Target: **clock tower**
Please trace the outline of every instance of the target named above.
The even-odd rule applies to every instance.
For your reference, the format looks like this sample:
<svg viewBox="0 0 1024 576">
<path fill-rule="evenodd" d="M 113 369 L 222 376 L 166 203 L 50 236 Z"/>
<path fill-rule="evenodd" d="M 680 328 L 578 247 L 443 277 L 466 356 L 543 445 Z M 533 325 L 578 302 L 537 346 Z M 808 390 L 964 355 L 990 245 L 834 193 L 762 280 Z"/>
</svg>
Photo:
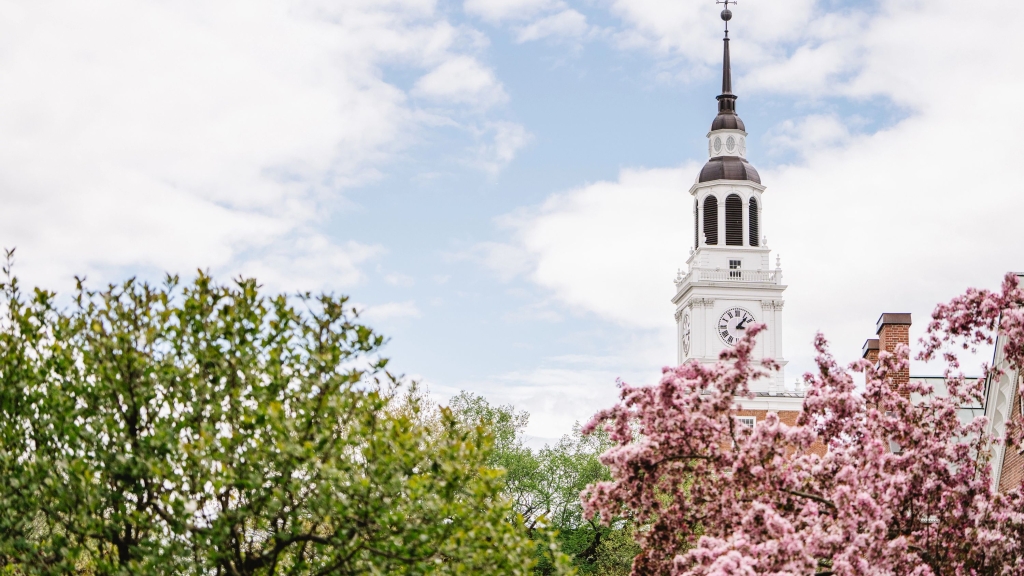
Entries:
<svg viewBox="0 0 1024 576">
<path fill-rule="evenodd" d="M 782 337 L 783 293 L 785 289 L 779 259 L 772 263 L 764 232 L 763 200 L 766 189 L 757 171 L 746 160 L 747 146 L 745 126 L 736 111 L 736 97 L 732 92 L 728 24 L 732 14 L 727 5 L 721 16 L 726 23 L 724 50 L 722 94 L 718 96 L 718 112 L 707 135 L 709 158 L 689 192 L 693 198 L 694 242 L 685 273 L 681 272 L 675 281 L 676 293 L 673 299 L 676 309 L 678 358 L 680 363 L 693 359 L 708 363 L 716 362 L 721 351 L 735 344 L 751 323 L 764 323 L 768 328 L 758 336 L 756 355 L 761 358 L 774 358 L 782 367 L 771 379 L 751 383 L 756 400 L 742 402 L 744 408 L 751 410 L 799 410 L 801 395 L 785 391 Z"/>
</svg>

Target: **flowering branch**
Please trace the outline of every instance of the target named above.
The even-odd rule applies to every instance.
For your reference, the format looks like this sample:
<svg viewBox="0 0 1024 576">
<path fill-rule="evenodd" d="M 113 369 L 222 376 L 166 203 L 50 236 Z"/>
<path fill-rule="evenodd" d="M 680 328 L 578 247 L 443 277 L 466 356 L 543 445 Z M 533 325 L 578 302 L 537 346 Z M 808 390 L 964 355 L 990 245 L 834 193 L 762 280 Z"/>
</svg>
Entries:
<svg viewBox="0 0 1024 576">
<path fill-rule="evenodd" d="M 765 327 L 757 324 L 713 366 L 693 361 L 664 371 L 658 385 L 645 387 L 622 384 L 619 404 L 598 413 L 583 429 L 587 433 L 602 425 L 616 444 L 601 459 L 611 470 L 612 480 L 590 486 L 582 495 L 586 516 L 607 522 L 625 508 L 647 529 L 636 535 L 643 551 L 634 561 L 633 574 L 709 575 L 758 574 L 874 575 L 979 574 L 1024 575 L 1024 499 L 1019 490 L 1008 494 L 994 493 L 989 458 L 991 443 L 982 417 L 966 423 L 957 418 L 960 406 L 981 402 L 983 386 L 957 375 L 955 354 L 943 353 L 950 363 L 944 398 L 934 395 L 928 384 L 911 382 L 898 391 L 893 377 L 909 365 L 910 349 L 904 345 L 880 354 L 876 366 L 861 360 L 844 369 L 835 362 L 822 335 L 815 336 L 817 373 L 803 376 L 808 388 L 803 408 L 794 425 L 787 425 L 771 412 L 751 430 L 737 425 L 736 414 L 744 399 L 751 398 L 750 383 L 770 376 L 777 363 L 752 359 L 756 338 Z M 1007 358 L 1014 367 L 1024 359 L 1024 319 L 1020 312 L 1024 297 L 1014 277 L 1007 277 L 1000 295 L 976 290 L 937 308 L 922 355 L 928 358 L 957 341 L 969 347 L 991 341 L 996 330 L 1007 340 Z M 865 387 L 858 391 L 852 373 L 864 373 Z M 911 401 L 910 395 L 928 397 L 928 402 Z"/>
</svg>

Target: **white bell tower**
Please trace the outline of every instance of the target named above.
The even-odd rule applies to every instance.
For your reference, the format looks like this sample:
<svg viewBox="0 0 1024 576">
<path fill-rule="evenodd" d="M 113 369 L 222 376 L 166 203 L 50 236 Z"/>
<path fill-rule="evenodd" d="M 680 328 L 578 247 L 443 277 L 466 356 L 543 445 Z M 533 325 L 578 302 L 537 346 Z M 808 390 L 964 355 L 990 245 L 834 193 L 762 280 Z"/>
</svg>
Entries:
<svg viewBox="0 0 1024 576">
<path fill-rule="evenodd" d="M 783 292 L 782 271 L 777 257 L 773 267 L 764 234 L 762 211 L 765 188 L 757 172 L 746 160 L 746 133 L 744 124 L 736 113 L 736 96 L 732 93 L 728 25 L 732 15 L 727 5 L 721 16 L 726 21 L 722 94 L 718 96 L 718 113 L 707 136 L 709 159 L 689 192 L 693 196 L 694 246 L 687 261 L 688 269 L 676 278 L 676 292 L 673 302 L 676 306 L 678 357 L 680 363 L 693 359 L 708 363 L 717 362 L 720 351 L 733 345 L 741 337 L 746 325 L 763 322 L 768 328 L 758 336 L 756 355 L 761 358 L 774 358 L 783 367 L 772 378 L 751 384 L 756 400 L 742 402 L 744 408 L 758 410 L 798 410 L 802 395 L 785 390 L 782 339 Z"/>
</svg>

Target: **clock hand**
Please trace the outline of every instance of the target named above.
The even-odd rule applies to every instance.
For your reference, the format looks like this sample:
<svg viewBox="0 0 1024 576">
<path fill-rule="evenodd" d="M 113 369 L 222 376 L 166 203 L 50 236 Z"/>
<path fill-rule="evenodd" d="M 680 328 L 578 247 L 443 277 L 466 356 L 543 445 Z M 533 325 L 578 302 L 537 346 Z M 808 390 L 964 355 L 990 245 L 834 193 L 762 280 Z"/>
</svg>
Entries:
<svg viewBox="0 0 1024 576">
<path fill-rule="evenodd" d="M 745 330 L 745 325 L 749 320 L 745 318 L 741 320 L 741 321 L 736 327 L 737 330 Z"/>
</svg>

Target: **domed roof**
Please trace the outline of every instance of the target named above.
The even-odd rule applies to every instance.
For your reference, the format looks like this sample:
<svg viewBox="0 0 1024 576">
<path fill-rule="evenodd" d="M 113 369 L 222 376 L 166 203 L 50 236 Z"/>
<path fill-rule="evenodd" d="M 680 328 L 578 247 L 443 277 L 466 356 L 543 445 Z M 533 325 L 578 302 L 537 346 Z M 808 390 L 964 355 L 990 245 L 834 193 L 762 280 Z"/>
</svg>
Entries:
<svg viewBox="0 0 1024 576">
<path fill-rule="evenodd" d="M 759 175 L 755 168 L 744 159 L 737 156 L 718 156 L 710 159 L 701 170 L 698 180 L 699 183 L 721 180 L 750 181 L 761 184 Z"/>
<path fill-rule="evenodd" d="M 745 125 L 738 115 L 734 113 L 719 113 L 714 120 L 711 129 L 711 131 L 726 129 L 733 129 L 745 131 Z"/>
</svg>

